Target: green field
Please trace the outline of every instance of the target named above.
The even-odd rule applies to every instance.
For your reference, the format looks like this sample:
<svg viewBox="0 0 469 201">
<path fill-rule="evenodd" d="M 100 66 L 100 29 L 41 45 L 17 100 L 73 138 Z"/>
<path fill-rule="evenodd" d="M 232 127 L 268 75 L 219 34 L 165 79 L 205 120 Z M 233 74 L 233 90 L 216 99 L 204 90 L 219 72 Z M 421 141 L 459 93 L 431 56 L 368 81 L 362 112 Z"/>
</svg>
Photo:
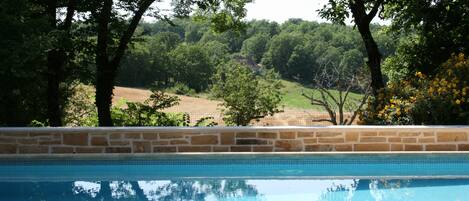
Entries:
<svg viewBox="0 0 469 201">
<path fill-rule="evenodd" d="M 298 109 L 313 109 L 319 111 L 324 111 L 323 107 L 317 106 L 312 106 L 309 100 L 302 95 L 302 93 L 319 95 L 318 90 L 310 88 L 299 83 L 285 80 L 281 81 L 283 88 L 281 89 L 282 97 L 282 102 L 281 104 L 287 108 Z M 209 93 L 205 92 L 194 94 L 190 96 L 201 98 L 217 100 L 212 98 Z M 359 99 L 364 95 L 354 93 L 350 93 L 349 96 L 354 99 Z M 334 90 L 330 90 L 330 92 L 338 97 L 338 91 Z"/>
<path fill-rule="evenodd" d="M 318 91 L 314 89 L 306 87 L 298 83 L 284 80 L 282 80 L 282 83 L 284 87 L 281 91 L 282 91 L 282 104 L 284 104 L 287 108 L 310 109 L 319 110 L 317 111 L 321 111 L 325 110 L 321 107 L 317 106 L 313 106 L 311 105 L 309 100 L 303 96 L 302 97 L 302 93 L 319 95 Z M 364 95 L 353 93 L 349 93 L 349 97 L 356 99 L 360 98 Z M 337 95 L 338 97 L 338 92 L 335 90 L 330 90 L 332 94 Z"/>
</svg>

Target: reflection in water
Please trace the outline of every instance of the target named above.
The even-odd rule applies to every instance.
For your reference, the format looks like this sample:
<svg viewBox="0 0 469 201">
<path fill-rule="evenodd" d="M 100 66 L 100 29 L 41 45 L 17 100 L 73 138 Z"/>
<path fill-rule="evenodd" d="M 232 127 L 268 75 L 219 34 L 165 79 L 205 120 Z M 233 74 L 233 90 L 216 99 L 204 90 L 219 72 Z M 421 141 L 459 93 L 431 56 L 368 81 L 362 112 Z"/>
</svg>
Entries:
<svg viewBox="0 0 469 201">
<path fill-rule="evenodd" d="M 154 201 L 171 201 L 175 200 L 186 201 L 266 201 L 297 200 L 320 201 L 393 201 L 402 200 L 425 201 L 454 201 L 467 200 L 465 195 L 469 190 L 469 180 L 460 179 L 448 180 L 315 180 L 300 179 L 296 180 L 251 180 L 229 179 L 200 179 L 196 180 L 168 180 L 146 181 L 84 181 L 62 182 L 0 182 L 0 200 L 17 201 L 22 200 L 71 200 L 88 201 L 101 200 L 106 201 L 117 200 Z"/>
</svg>

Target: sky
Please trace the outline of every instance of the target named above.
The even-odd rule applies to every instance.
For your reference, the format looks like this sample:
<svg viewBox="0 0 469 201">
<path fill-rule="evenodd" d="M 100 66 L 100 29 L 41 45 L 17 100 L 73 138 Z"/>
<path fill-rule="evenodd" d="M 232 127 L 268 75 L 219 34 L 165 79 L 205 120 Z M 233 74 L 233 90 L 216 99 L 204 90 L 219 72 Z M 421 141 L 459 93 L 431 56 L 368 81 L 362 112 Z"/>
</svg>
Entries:
<svg viewBox="0 0 469 201">
<path fill-rule="evenodd" d="M 318 16 L 317 10 L 322 8 L 327 2 L 327 0 L 254 0 L 254 2 L 247 5 L 247 20 L 258 19 L 267 19 L 271 21 L 275 21 L 279 23 L 282 23 L 290 18 L 299 18 L 311 21 L 326 22 Z"/>
<path fill-rule="evenodd" d="M 254 19 L 259 20 L 263 19 L 280 23 L 282 23 L 291 18 L 300 18 L 304 20 L 322 22 L 328 22 L 320 17 L 317 10 L 323 8 L 328 2 L 328 0 L 253 0 L 253 3 L 246 4 L 247 14 L 246 20 L 252 20 Z M 170 0 L 164 0 L 156 4 L 156 7 L 166 9 L 170 8 L 169 4 Z M 389 22 L 380 20 L 375 17 L 373 23 L 385 24 L 389 24 Z M 346 24 L 350 24 L 352 23 L 350 19 L 346 20 Z M 152 21 L 152 19 L 146 17 L 145 20 Z"/>
<path fill-rule="evenodd" d="M 254 0 L 254 2 L 247 5 L 246 7 L 248 12 L 247 17 L 248 20 L 257 19 L 265 19 L 276 22 L 280 23 L 284 22 L 290 18 L 300 18 L 304 20 L 322 22 L 328 22 L 320 17 L 317 10 L 323 8 L 328 2 L 328 0 Z M 376 16 L 372 23 L 389 24 L 389 21 L 383 21 L 377 18 Z M 351 24 L 352 22 L 350 19 L 346 20 L 346 24 Z"/>
</svg>

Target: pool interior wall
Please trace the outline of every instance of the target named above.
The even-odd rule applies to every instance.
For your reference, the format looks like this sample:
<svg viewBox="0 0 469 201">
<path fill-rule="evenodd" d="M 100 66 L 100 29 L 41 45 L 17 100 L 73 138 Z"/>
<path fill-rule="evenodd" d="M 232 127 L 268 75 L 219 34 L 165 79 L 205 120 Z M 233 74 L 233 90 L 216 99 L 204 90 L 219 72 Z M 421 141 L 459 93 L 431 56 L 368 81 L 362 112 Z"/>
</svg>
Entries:
<svg viewBox="0 0 469 201">
<path fill-rule="evenodd" d="M 291 153 L 259 154 L 206 154 L 202 153 L 178 154 L 150 154 L 124 155 L 120 154 L 114 155 L 23 155 L 19 157 L 6 156 L 0 157 L 0 180 L 7 181 L 24 181 L 45 180 L 50 181 L 73 180 L 87 180 L 91 179 L 104 180 L 123 180 L 194 178 L 250 178 L 265 179 L 314 178 L 389 178 L 469 178 L 469 152 L 454 152 L 434 153 L 417 152 L 405 153 L 351 153 Z"/>
</svg>

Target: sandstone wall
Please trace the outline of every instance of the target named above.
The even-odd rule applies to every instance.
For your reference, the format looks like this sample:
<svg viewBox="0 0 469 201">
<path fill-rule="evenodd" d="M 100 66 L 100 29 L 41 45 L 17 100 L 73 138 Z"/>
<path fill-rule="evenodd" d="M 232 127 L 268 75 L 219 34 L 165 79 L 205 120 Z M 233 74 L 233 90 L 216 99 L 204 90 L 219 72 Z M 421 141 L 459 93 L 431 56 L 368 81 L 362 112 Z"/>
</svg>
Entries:
<svg viewBox="0 0 469 201">
<path fill-rule="evenodd" d="M 171 128 L 166 127 L 154 128 L 145 127 L 129 128 L 0 128 L 0 154 L 75 153 L 155 153 L 178 152 L 278 152 L 359 151 L 469 151 L 469 126 L 396 126 L 392 127 L 368 126 L 333 126 L 331 127 L 236 127 L 202 128 L 177 127 Z"/>
</svg>

